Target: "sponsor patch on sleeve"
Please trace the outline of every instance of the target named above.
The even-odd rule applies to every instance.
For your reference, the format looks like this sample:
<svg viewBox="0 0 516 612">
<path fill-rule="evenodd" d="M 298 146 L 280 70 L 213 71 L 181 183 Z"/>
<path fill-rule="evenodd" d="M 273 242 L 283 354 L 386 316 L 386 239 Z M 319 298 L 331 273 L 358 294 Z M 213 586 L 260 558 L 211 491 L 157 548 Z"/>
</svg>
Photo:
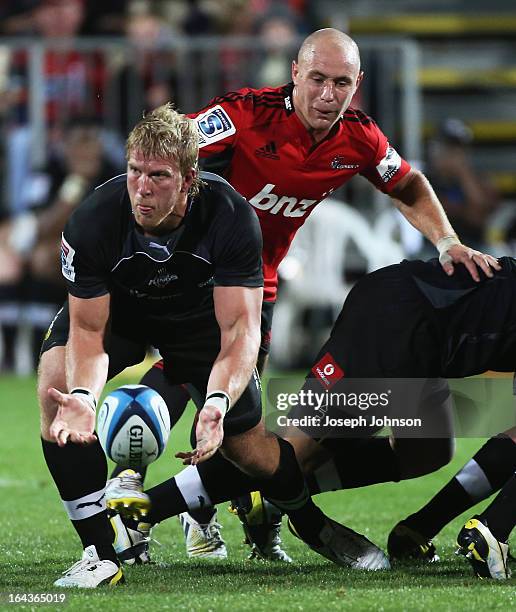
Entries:
<svg viewBox="0 0 516 612">
<path fill-rule="evenodd" d="M 200 148 L 216 142 L 236 133 L 236 129 L 228 115 L 220 105 L 217 105 L 195 118 L 197 124 L 199 136 L 199 146 Z"/>
<path fill-rule="evenodd" d="M 395 149 L 388 144 L 386 152 L 384 157 L 376 167 L 382 181 L 386 183 L 397 173 L 401 166 L 401 158 Z"/>
<path fill-rule="evenodd" d="M 339 380 L 344 377 L 344 373 L 331 354 L 327 352 L 312 369 L 312 371 L 323 387 L 330 388 Z"/>
<path fill-rule="evenodd" d="M 62 235 L 61 248 L 61 259 L 62 273 L 65 278 L 72 282 L 76 281 L 75 280 L 75 269 L 73 263 L 75 251 L 69 244 Z"/>
</svg>

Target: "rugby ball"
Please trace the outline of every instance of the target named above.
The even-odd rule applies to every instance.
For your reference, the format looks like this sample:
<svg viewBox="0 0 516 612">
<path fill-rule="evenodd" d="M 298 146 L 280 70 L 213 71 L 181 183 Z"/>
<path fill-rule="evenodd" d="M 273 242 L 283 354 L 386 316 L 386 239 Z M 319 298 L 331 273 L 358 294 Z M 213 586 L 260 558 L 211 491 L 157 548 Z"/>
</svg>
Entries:
<svg viewBox="0 0 516 612">
<path fill-rule="evenodd" d="M 137 469 L 145 466 L 156 460 L 162 453 L 166 446 L 170 431 L 170 418 L 167 406 L 161 395 L 154 390 L 144 385 L 126 385 L 118 388 L 106 396 L 98 412 L 97 423 L 97 434 L 101 444 L 107 456 L 116 463 L 122 466 Z"/>
</svg>

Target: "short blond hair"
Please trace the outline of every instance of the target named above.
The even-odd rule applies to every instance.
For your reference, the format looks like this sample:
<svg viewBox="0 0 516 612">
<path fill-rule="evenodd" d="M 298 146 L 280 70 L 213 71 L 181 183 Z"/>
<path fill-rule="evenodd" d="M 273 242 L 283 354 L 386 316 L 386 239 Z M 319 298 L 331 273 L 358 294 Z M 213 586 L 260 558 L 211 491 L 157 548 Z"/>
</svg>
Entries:
<svg viewBox="0 0 516 612">
<path fill-rule="evenodd" d="M 178 164 L 183 177 L 192 168 L 197 169 L 198 165 L 199 141 L 197 128 L 195 122 L 183 114 L 177 112 L 171 103 L 166 103 L 145 115 L 136 125 L 130 133 L 126 142 L 126 158 L 128 159 L 133 152 L 139 152 L 146 158 L 156 158 L 165 160 L 174 159 Z M 189 192 L 194 195 L 198 192 L 202 181 L 196 176 Z"/>
</svg>

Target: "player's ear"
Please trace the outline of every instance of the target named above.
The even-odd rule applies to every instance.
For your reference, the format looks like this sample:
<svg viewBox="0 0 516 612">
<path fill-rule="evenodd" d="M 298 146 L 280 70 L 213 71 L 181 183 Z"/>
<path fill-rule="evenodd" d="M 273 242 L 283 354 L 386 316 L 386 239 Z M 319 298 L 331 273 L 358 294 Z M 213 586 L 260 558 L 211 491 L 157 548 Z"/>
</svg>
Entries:
<svg viewBox="0 0 516 612">
<path fill-rule="evenodd" d="M 292 64 L 291 73 L 293 82 L 295 83 L 299 72 L 299 68 L 297 63 L 294 59 L 292 62 Z"/>
<path fill-rule="evenodd" d="M 356 81 L 356 88 L 357 90 L 359 86 L 362 81 L 362 80 L 364 76 L 364 72 L 361 70 L 359 73 L 359 74 Z"/>
<path fill-rule="evenodd" d="M 194 168 L 190 168 L 185 174 L 182 179 L 181 193 L 182 192 L 187 194 L 191 186 L 197 176 L 197 170 Z"/>
</svg>

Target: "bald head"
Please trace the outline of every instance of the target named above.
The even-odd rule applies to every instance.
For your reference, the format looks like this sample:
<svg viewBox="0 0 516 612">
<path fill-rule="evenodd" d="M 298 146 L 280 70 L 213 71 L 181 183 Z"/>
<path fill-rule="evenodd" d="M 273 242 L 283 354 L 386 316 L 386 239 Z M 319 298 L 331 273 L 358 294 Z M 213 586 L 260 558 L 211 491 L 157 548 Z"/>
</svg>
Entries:
<svg viewBox="0 0 516 612">
<path fill-rule="evenodd" d="M 332 28 L 325 28 L 316 31 L 309 35 L 303 42 L 299 50 L 297 60 L 298 64 L 309 63 L 317 56 L 330 56 L 346 58 L 347 63 L 356 64 L 358 72 L 360 69 L 360 56 L 358 47 L 356 43 L 350 36 L 339 30 Z"/>
<path fill-rule="evenodd" d="M 309 132 L 314 142 L 319 142 L 327 135 L 348 107 L 362 79 L 359 50 L 355 42 L 349 36 L 338 30 L 331 28 L 316 31 L 306 38 L 299 51 L 298 58 L 292 65 L 292 78 L 294 85 L 293 95 L 294 109 L 299 118 Z"/>
</svg>

